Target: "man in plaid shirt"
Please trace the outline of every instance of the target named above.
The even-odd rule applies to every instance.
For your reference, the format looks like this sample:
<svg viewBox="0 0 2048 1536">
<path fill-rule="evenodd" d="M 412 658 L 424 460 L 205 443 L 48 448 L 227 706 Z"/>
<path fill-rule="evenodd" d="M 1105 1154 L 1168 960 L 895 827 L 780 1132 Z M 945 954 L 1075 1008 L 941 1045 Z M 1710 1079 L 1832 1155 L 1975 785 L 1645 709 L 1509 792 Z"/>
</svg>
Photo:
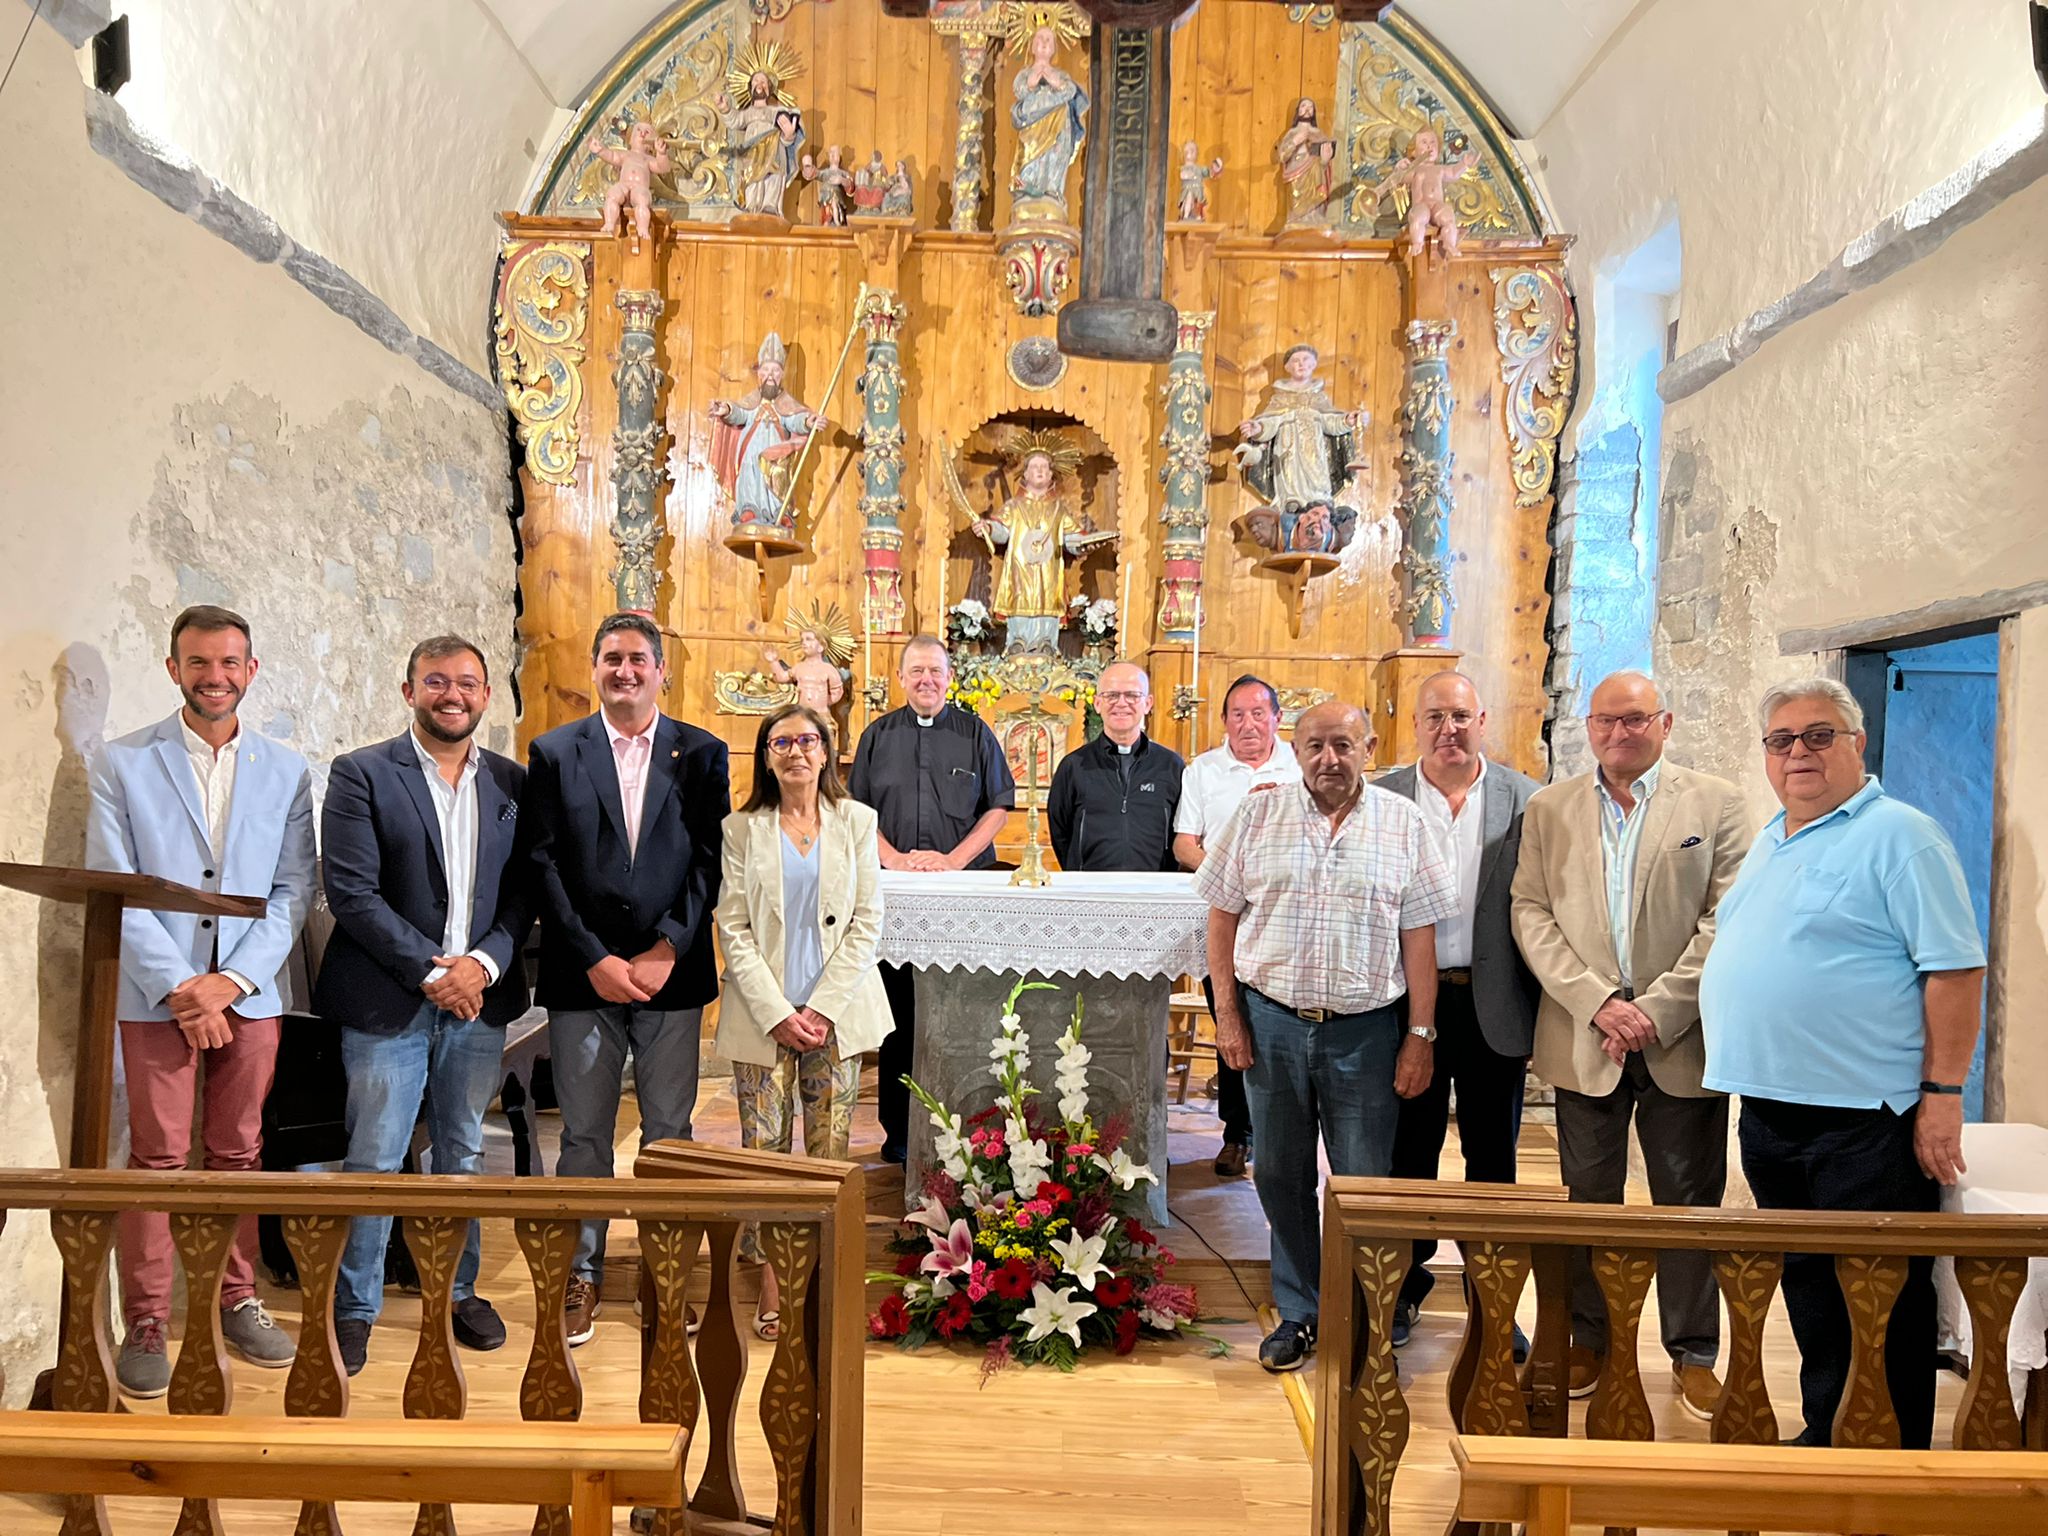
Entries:
<svg viewBox="0 0 2048 1536">
<path fill-rule="evenodd" d="M 1363 780 L 1377 740 L 1365 715 L 1353 705 L 1331 701 L 1302 713 L 1293 741 L 1304 782 L 1257 791 L 1246 798 L 1196 873 L 1196 890 L 1209 902 L 1208 951 L 1211 977 L 1236 976 L 1246 992 L 1242 1011 L 1232 987 L 1216 987 L 1218 1054 L 1245 1073 L 1256 1143 L 1255 1183 L 1271 1232 L 1273 1294 L 1282 1322 L 1261 1345 L 1260 1361 L 1270 1372 L 1298 1369 L 1314 1345 L 1321 1263 L 1316 1142 L 1320 1131 L 1333 1174 L 1384 1177 L 1389 1173 L 1399 1104 L 1427 1088 L 1432 1072 L 1436 989 L 1435 924 L 1457 911 L 1456 883 L 1433 849 L 1416 804 Z M 1408 997 L 1406 1035 L 1394 1004 Z"/>
</svg>

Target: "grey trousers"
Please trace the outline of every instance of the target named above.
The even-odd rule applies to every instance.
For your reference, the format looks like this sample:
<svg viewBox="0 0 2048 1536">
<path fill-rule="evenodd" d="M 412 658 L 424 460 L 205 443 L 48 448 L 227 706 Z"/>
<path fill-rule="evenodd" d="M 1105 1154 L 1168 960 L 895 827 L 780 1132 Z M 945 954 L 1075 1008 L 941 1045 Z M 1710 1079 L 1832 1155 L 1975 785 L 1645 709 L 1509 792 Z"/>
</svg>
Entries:
<svg viewBox="0 0 2048 1536">
<path fill-rule="evenodd" d="M 1555 1097 L 1561 1172 L 1573 1202 L 1619 1204 L 1625 1200 L 1630 1120 L 1642 1145 L 1652 1199 L 1659 1205 L 1719 1206 L 1725 1191 L 1729 1102 L 1725 1096 L 1681 1097 L 1666 1093 L 1655 1084 L 1639 1051 L 1631 1053 L 1616 1089 L 1597 1097 L 1558 1088 Z M 1658 1255 L 1657 1294 L 1663 1344 L 1675 1363 L 1713 1367 L 1719 1347 L 1719 1295 L 1707 1251 L 1662 1251 Z M 1571 1254 L 1573 1342 L 1604 1356 L 1608 1340 L 1607 1311 L 1584 1248 Z"/>
<path fill-rule="evenodd" d="M 557 1176 L 612 1178 L 614 1171 L 613 1147 L 624 1065 L 630 1048 L 633 1057 L 642 1149 L 654 1141 L 689 1138 L 698 1087 L 701 1008 L 667 1011 L 621 1004 L 594 1010 L 563 1010 L 550 1014 L 549 1035 L 555 1091 L 563 1122 Z M 585 1220 L 571 1270 L 576 1276 L 602 1284 L 607 1220 Z"/>
</svg>

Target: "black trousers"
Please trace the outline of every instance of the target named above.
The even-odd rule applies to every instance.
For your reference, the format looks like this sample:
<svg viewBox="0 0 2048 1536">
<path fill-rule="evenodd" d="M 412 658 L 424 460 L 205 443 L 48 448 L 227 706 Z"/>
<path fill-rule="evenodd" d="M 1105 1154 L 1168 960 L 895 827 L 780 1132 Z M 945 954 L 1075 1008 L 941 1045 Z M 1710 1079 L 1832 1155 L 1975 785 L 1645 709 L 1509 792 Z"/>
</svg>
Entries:
<svg viewBox="0 0 2048 1536">
<path fill-rule="evenodd" d="M 877 1108 L 886 1143 L 906 1148 L 910 1097 L 902 1079 L 912 1071 L 915 1036 L 915 967 L 882 964 L 879 968 L 895 1026 L 879 1047 Z"/>
<path fill-rule="evenodd" d="M 1219 1115 L 1221 1119 L 1224 1143 L 1249 1147 L 1252 1142 L 1252 1125 L 1242 1072 L 1223 1061 L 1219 1049 L 1216 1070 Z M 1213 1021 L 1215 1014 L 1215 997 L 1212 979 L 1204 976 L 1203 990 Z M 1244 989 L 1241 984 L 1236 984 L 1240 1016 L 1245 1017 Z"/>
<path fill-rule="evenodd" d="M 1912 1145 L 1917 1107 L 1900 1116 L 1887 1108 L 1847 1109 L 1744 1098 L 1739 1129 L 1741 1160 L 1760 1209 L 1931 1212 L 1939 1209 L 1941 1187 L 1921 1170 Z M 1782 1285 L 1788 1318 L 1800 1351 L 1802 1405 L 1808 1443 L 1829 1444 L 1851 1356 L 1851 1330 L 1832 1255 L 1787 1254 Z M 1891 1313 L 1886 1345 L 1886 1375 L 1904 1450 L 1929 1448 L 1935 1408 L 1937 1325 L 1932 1256 L 1909 1260 L 1908 1276 Z"/>
<path fill-rule="evenodd" d="M 1472 986 L 1445 981 L 1439 985 L 1435 1023 L 1438 1031 L 1431 1084 L 1421 1095 L 1401 1101 L 1391 1169 L 1393 1177 L 1423 1180 L 1436 1179 L 1447 1131 L 1454 1087 L 1465 1181 L 1514 1183 L 1526 1062 L 1521 1056 L 1502 1056 L 1485 1041 L 1476 1013 Z M 1417 1240 L 1400 1299 L 1419 1305 L 1434 1283 L 1424 1265 L 1438 1247 L 1434 1240 Z"/>
</svg>

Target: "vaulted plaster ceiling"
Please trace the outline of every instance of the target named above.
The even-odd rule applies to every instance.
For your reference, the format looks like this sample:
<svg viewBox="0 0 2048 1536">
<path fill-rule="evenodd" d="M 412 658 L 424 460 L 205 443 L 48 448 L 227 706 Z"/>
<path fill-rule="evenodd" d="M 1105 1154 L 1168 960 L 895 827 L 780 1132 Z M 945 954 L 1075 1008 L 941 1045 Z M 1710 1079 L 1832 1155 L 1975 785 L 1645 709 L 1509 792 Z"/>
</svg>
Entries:
<svg viewBox="0 0 2048 1536">
<path fill-rule="evenodd" d="M 1656 0 L 1399 0 L 1399 8 L 1433 34 L 1500 108 L 1516 135 L 1534 136 L 1610 38 L 1634 11 Z M 601 72 L 644 28 L 670 9 L 674 0 L 477 0 L 497 21 L 559 106 L 574 107 Z"/>
</svg>

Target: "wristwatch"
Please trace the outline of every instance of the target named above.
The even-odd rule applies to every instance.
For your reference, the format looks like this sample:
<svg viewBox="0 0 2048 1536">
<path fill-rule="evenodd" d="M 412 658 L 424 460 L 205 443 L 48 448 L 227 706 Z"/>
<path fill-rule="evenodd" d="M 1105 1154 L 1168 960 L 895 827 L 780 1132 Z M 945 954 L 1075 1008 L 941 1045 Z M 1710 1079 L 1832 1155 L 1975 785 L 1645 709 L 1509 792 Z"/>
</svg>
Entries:
<svg viewBox="0 0 2048 1536">
<path fill-rule="evenodd" d="M 1964 1091 L 1964 1085 L 1940 1083 L 1924 1079 L 1919 1086 L 1922 1093 L 1960 1096 Z"/>
<path fill-rule="evenodd" d="M 1427 1043 L 1434 1043 L 1437 1037 L 1437 1029 L 1432 1025 L 1410 1025 L 1407 1029 L 1407 1034 L 1420 1039 Z"/>
</svg>

